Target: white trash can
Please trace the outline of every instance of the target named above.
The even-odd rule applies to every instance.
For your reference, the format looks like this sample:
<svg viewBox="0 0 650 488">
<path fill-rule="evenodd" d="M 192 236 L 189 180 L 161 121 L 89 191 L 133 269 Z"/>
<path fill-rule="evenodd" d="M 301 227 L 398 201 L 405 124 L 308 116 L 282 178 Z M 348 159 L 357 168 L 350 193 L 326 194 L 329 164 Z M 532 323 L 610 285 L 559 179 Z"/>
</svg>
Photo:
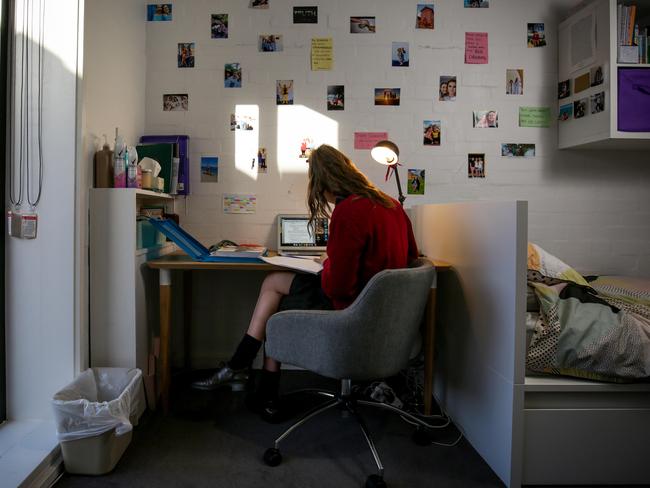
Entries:
<svg viewBox="0 0 650 488">
<path fill-rule="evenodd" d="M 83 372 L 71 383 L 55 394 L 52 401 L 58 436 L 62 451 L 66 471 L 75 474 L 98 475 L 108 473 L 114 468 L 131 441 L 133 425 L 137 425 L 139 419 L 145 409 L 144 391 L 141 370 L 134 368 L 92 368 Z"/>
</svg>

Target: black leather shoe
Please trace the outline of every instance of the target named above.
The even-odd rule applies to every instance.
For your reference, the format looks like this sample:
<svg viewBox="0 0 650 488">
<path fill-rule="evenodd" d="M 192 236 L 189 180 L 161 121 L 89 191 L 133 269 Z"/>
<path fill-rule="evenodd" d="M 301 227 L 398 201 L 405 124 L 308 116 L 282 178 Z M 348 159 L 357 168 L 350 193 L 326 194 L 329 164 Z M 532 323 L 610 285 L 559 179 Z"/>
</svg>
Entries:
<svg viewBox="0 0 650 488">
<path fill-rule="evenodd" d="M 217 368 L 216 372 L 209 377 L 201 380 L 195 381 L 190 385 L 194 389 L 209 391 L 216 389 L 224 385 L 230 384 L 231 385 L 236 383 L 241 384 L 246 382 L 248 377 L 247 369 L 235 370 L 231 368 L 225 363 L 221 362 Z"/>
</svg>

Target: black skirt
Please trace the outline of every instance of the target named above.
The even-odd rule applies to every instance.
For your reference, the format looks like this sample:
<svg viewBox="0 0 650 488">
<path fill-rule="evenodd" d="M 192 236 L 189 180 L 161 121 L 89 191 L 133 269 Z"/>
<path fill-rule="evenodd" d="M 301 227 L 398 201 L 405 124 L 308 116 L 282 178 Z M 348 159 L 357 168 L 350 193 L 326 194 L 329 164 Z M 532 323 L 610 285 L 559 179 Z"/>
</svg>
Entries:
<svg viewBox="0 0 650 488">
<path fill-rule="evenodd" d="M 324 293 L 321 287 L 321 277 L 320 273 L 316 275 L 299 273 L 295 275 L 291 285 L 289 294 L 283 297 L 279 305 L 278 311 L 293 310 L 332 310 L 333 308 L 331 301 Z"/>
</svg>

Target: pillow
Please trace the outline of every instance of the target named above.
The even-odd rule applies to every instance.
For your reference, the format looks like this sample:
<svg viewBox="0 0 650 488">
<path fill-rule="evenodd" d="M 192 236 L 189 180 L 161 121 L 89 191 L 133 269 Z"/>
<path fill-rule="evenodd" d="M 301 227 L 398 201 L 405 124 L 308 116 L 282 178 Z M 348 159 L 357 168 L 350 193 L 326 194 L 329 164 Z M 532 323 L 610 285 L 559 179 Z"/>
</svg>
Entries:
<svg viewBox="0 0 650 488">
<path fill-rule="evenodd" d="M 576 271 L 558 258 L 547 252 L 537 245 L 532 243 L 528 243 L 528 252 L 527 269 L 537 271 L 544 276 L 571 281 L 581 285 L 589 286 L 586 280 Z"/>
</svg>

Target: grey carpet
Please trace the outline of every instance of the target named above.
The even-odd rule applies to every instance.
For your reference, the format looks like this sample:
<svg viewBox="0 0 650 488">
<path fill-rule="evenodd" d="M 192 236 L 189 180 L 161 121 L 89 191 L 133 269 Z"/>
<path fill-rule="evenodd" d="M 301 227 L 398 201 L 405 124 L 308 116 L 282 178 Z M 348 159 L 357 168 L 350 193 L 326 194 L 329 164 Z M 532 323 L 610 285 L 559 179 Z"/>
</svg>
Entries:
<svg viewBox="0 0 650 488">
<path fill-rule="evenodd" d="M 65 475 L 57 484 L 57 488 L 78 487 L 191 487 L 255 488 L 263 487 L 302 488 L 333 488 L 362 487 L 367 476 L 376 472 L 375 463 L 355 420 L 343 418 L 338 410 L 330 410 L 293 433 L 282 444 L 283 463 L 275 468 L 268 467 L 261 461 L 264 451 L 273 445 L 273 440 L 295 419 L 276 425 L 266 423 L 245 408 L 243 391 L 235 393 L 225 389 L 209 393 L 192 391 L 182 387 L 173 393 L 177 399 L 171 415 L 165 418 L 158 412 L 146 414 L 134 431 L 133 441 L 113 472 L 99 477 Z M 438 487 L 503 487 L 502 483 L 465 440 L 453 447 L 430 446 L 419 447 L 410 440 L 413 428 L 392 414 L 374 409 L 362 408 L 363 413 L 385 467 L 385 480 L 390 488 Z M 289 371 L 283 374 L 282 390 L 321 384 L 334 388 L 338 385 L 305 372 Z M 453 442 L 458 432 L 451 427 L 438 432 L 438 441 Z M 307 408 L 318 400 L 302 395 L 294 404 Z"/>
</svg>

